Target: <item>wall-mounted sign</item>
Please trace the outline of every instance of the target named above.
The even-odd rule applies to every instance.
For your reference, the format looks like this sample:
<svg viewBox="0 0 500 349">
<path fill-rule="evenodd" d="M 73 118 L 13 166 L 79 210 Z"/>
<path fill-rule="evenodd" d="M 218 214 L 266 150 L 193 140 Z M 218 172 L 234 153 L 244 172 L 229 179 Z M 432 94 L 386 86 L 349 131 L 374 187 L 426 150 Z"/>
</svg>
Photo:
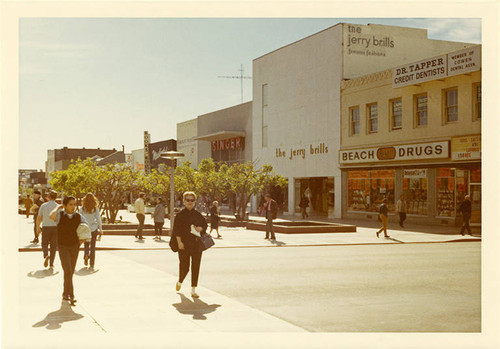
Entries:
<svg viewBox="0 0 500 349">
<path fill-rule="evenodd" d="M 369 148 L 350 150 L 343 150 L 339 151 L 340 163 L 347 164 L 394 161 L 411 160 L 438 159 L 449 158 L 449 141 L 443 141 L 441 142 L 436 142 L 413 144 L 399 145 L 391 147 Z"/>
<path fill-rule="evenodd" d="M 481 138 L 480 134 L 475 136 L 471 136 L 457 137 L 452 138 L 451 143 L 451 148 L 452 160 L 477 160 L 481 159 Z"/>
<path fill-rule="evenodd" d="M 212 152 L 214 152 L 224 150 L 231 150 L 244 149 L 245 139 L 244 137 L 234 137 L 236 138 L 232 138 L 223 140 L 213 141 L 211 142 Z"/>
<path fill-rule="evenodd" d="M 446 77 L 447 71 L 447 55 L 442 55 L 436 57 L 400 66 L 393 69 L 393 87 L 395 88 L 419 83 Z"/>
<path fill-rule="evenodd" d="M 404 178 L 427 178 L 427 169 L 405 169 L 403 173 Z"/>
<path fill-rule="evenodd" d="M 296 148 L 291 148 L 287 151 L 286 149 L 276 148 L 275 151 L 276 158 L 286 158 L 290 160 L 299 158 L 304 160 L 308 156 L 313 156 L 321 154 L 325 154 L 328 153 L 328 147 L 324 142 L 319 144 L 310 144 L 306 147 Z"/>
<path fill-rule="evenodd" d="M 451 76 L 471 72 L 479 70 L 481 66 L 481 53 L 480 46 L 475 46 L 463 50 L 457 51 L 447 55 L 448 57 L 448 76 Z"/>
<path fill-rule="evenodd" d="M 404 65 L 394 68 L 392 72 L 393 82 L 393 88 L 401 87 L 438 79 L 446 77 L 480 70 L 481 66 L 481 46 L 474 46 L 469 48 L 412 63 Z"/>
</svg>

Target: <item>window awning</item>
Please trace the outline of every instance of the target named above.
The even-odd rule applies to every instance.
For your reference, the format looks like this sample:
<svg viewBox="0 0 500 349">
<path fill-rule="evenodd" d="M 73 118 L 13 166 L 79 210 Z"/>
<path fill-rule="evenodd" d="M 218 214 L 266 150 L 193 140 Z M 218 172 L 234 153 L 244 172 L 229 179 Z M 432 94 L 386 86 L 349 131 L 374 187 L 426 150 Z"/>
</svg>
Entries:
<svg viewBox="0 0 500 349">
<path fill-rule="evenodd" d="M 245 137 L 246 132 L 242 131 L 220 131 L 215 133 L 194 137 L 194 140 L 210 141 L 214 141 L 228 139 L 238 137 Z"/>
</svg>

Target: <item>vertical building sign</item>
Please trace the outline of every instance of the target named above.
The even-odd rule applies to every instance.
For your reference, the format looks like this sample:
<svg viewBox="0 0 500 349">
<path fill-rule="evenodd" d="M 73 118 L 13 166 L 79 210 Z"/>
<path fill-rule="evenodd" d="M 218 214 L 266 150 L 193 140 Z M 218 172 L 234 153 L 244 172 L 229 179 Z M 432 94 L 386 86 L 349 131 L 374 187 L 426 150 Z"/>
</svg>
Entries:
<svg viewBox="0 0 500 349">
<path fill-rule="evenodd" d="M 150 134 L 147 132 L 149 131 L 144 131 L 144 164 L 145 172 L 147 175 L 150 171 L 150 161 L 149 150 L 150 138 Z"/>
</svg>

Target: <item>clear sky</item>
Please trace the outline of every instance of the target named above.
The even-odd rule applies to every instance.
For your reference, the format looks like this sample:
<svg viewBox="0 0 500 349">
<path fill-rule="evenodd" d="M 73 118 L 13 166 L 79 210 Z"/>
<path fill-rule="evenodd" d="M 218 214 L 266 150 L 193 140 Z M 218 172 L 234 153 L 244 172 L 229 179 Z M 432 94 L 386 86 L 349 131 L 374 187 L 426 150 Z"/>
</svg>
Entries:
<svg viewBox="0 0 500 349">
<path fill-rule="evenodd" d="M 242 63 L 245 76 L 251 76 L 253 59 L 341 22 L 361 24 L 372 23 L 428 29 L 428 38 L 481 44 L 481 19 L 408 18 L 396 19 L 367 18 L 289 19 L 262 19 L 104 18 L 24 18 L 20 20 L 19 55 L 19 168 L 44 169 L 48 149 L 56 149 L 61 147 L 120 149 L 124 145 L 126 153 L 143 147 L 143 131 L 150 131 L 152 143 L 176 137 L 176 124 L 204 114 L 241 103 L 240 80 L 218 78 L 218 76 L 237 76 Z M 245 79 L 243 102 L 252 100 L 251 79 Z"/>
</svg>

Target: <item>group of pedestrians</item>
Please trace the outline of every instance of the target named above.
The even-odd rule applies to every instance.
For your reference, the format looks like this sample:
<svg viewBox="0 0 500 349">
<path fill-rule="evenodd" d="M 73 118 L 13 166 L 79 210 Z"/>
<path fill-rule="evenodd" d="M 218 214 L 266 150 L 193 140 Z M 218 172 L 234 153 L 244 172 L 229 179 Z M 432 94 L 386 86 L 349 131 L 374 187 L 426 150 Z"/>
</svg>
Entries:
<svg viewBox="0 0 500 349">
<path fill-rule="evenodd" d="M 472 235 L 470 226 L 470 222 L 472 211 L 472 206 L 469 195 L 466 195 L 461 203 L 459 207 L 459 211 L 461 212 L 463 223 L 460 231 L 461 235 L 465 235 L 464 233 L 466 230 L 469 235 Z M 379 207 L 379 220 L 382 224 L 382 227 L 376 232 L 376 236 L 379 237 L 380 233 L 384 232 L 384 237 L 390 237 L 387 232 L 388 214 L 388 210 L 387 203 L 388 201 L 385 197 Z M 402 194 L 396 204 L 396 211 L 399 217 L 399 223 L 400 227 L 404 228 L 404 221 L 406 220 L 407 212 L 407 204 L 405 200 L 404 195 Z"/>
</svg>

